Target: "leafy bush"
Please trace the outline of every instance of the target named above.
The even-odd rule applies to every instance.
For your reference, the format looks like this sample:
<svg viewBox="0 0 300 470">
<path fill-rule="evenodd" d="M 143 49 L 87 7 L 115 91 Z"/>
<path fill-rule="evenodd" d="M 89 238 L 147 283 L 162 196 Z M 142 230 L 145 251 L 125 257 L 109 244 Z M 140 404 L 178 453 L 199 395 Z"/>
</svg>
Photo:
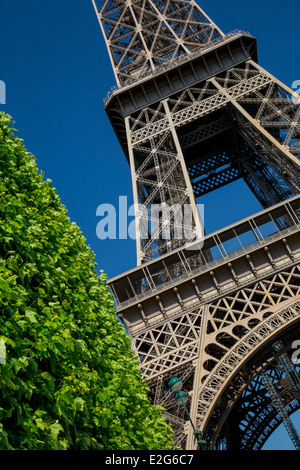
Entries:
<svg viewBox="0 0 300 470">
<path fill-rule="evenodd" d="M 10 116 L 0 112 L 0 338 L 6 343 L 7 362 L 0 365 L 0 449 L 140 449 L 170 449 L 172 444 L 172 430 L 161 415 L 162 408 L 150 406 L 147 387 L 141 377 L 137 359 L 130 348 L 128 336 L 116 317 L 112 297 L 108 290 L 104 273 L 98 277 L 95 267 L 94 255 L 86 245 L 86 241 L 77 226 L 69 220 L 66 210 L 51 184 L 37 169 L 35 158 L 24 148 L 23 141 L 14 135 Z"/>
</svg>

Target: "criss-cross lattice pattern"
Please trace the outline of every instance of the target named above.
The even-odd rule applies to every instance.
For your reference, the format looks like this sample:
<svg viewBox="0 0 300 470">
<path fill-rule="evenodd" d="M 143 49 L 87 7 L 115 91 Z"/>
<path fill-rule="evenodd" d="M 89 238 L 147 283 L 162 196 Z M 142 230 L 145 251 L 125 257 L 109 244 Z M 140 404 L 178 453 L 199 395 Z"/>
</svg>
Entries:
<svg viewBox="0 0 300 470">
<path fill-rule="evenodd" d="M 146 107 L 128 116 L 127 135 L 131 157 L 133 185 L 136 190 L 136 204 L 141 204 L 147 207 L 146 211 L 136 213 L 141 234 L 148 230 L 147 219 L 151 218 L 151 205 L 165 203 L 171 206 L 175 204 L 195 206 L 194 199 L 242 178 L 265 209 L 298 193 L 300 188 L 300 164 L 297 153 L 300 124 L 299 106 L 294 103 L 292 93 L 251 60 L 239 66 L 234 67 L 196 86 L 189 87 L 165 100 Z M 147 261 L 178 248 L 180 244 L 174 235 L 176 228 L 173 220 L 171 227 L 171 238 L 164 240 L 158 228 L 154 235 L 158 235 L 158 241 L 148 240 L 144 242 L 144 235 L 137 242 L 140 252 L 139 263 Z M 190 234 L 201 223 L 193 212 L 194 219 L 190 226 Z M 182 237 L 182 245 L 193 238 Z M 219 135 L 221 148 L 217 147 Z"/>
<path fill-rule="evenodd" d="M 151 377 L 170 367 L 176 367 L 178 363 L 190 361 L 193 358 L 197 357 L 199 333 L 201 325 L 201 313 L 198 311 L 187 313 L 168 322 L 163 324 L 158 324 L 156 328 L 151 329 L 135 339 L 134 345 L 134 349 L 138 355 L 142 364 L 143 372 L 147 377 Z"/>
<path fill-rule="evenodd" d="M 193 389 L 194 406 L 190 401 L 189 407 L 196 406 L 198 426 L 201 427 L 202 422 L 207 416 L 208 411 L 234 372 L 249 355 L 275 332 L 284 327 L 300 315 L 300 267 L 296 266 L 222 298 L 212 304 L 184 312 L 173 319 L 163 319 L 151 328 L 132 339 L 132 344 L 141 361 L 141 369 L 144 376 L 153 387 L 155 401 L 164 405 L 170 417 L 173 413 L 177 413 L 169 393 L 166 394 L 168 378 L 178 372 L 178 368 L 189 370 L 189 377 L 194 376 L 201 357 L 201 369 L 198 373 L 197 383 L 189 383 L 190 390 Z M 160 379 L 164 385 L 155 391 L 155 386 Z M 201 338 L 201 331 L 205 327 L 205 336 Z"/>
<path fill-rule="evenodd" d="M 112 61 L 113 66 L 118 84 L 128 83 L 132 79 L 136 77 L 142 77 L 169 63 L 173 60 L 184 55 L 189 55 L 195 51 L 201 46 L 206 46 L 216 39 L 225 36 L 221 31 L 201 9 L 194 0 L 108 0 L 102 1 L 94 0 L 94 4 L 102 29 Z"/>
<path fill-rule="evenodd" d="M 268 438 L 272 433 L 282 422 L 282 417 L 278 412 L 264 384 L 263 375 L 258 373 L 242 393 L 233 411 L 236 429 L 234 430 L 240 435 L 239 448 L 245 450 L 258 450 L 262 449 Z M 281 367 L 282 358 L 287 357 L 291 369 L 294 375 L 294 380 L 299 383 L 300 370 L 299 365 L 293 365 L 289 356 L 285 353 L 274 361 L 264 373 L 275 388 L 279 399 L 282 401 L 282 405 L 289 416 L 299 409 L 299 394 L 295 394 L 289 384 L 289 378 L 286 369 Z M 217 440 L 215 448 L 218 450 L 229 450 L 231 442 L 227 442 L 224 428 L 220 433 Z"/>
<path fill-rule="evenodd" d="M 147 145 L 136 147 L 134 155 L 135 173 L 135 181 L 138 199 L 136 202 L 142 207 L 137 215 L 139 222 L 141 254 L 141 260 L 148 261 L 159 254 L 165 253 L 184 244 L 194 236 L 193 231 L 195 224 L 192 216 L 189 224 L 185 219 L 185 229 L 182 230 L 181 219 L 183 206 L 190 203 L 190 197 L 187 187 L 187 180 L 182 167 L 182 159 L 179 154 L 171 130 L 161 136 L 153 137 Z M 170 209 L 169 217 L 167 218 L 162 211 L 158 211 L 158 207 Z M 167 228 L 162 222 L 162 217 L 170 223 Z M 178 237 L 173 236 L 177 229 Z"/>
</svg>

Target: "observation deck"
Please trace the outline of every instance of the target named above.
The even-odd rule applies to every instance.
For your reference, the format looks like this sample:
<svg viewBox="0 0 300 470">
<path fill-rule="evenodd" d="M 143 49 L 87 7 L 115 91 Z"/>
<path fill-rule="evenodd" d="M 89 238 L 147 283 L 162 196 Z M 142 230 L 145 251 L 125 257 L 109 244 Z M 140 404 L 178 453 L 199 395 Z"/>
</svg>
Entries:
<svg viewBox="0 0 300 470">
<path fill-rule="evenodd" d="M 204 237 L 203 242 L 192 243 L 128 271 L 109 280 L 108 284 L 115 298 L 117 313 L 131 333 L 146 327 L 169 315 L 178 314 L 178 309 L 193 307 L 198 302 L 206 303 L 255 281 L 260 280 L 286 267 L 300 263 L 300 196 L 296 196 L 257 213 Z"/>
</svg>

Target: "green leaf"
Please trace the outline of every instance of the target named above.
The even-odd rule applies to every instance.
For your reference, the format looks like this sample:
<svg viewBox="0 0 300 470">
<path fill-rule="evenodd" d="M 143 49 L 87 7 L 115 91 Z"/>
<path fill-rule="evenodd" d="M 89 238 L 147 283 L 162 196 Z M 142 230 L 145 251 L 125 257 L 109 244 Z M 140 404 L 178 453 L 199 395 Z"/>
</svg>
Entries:
<svg viewBox="0 0 300 470">
<path fill-rule="evenodd" d="M 9 338 L 5 336 L 1 335 L 0 337 L 0 341 L 3 341 L 4 343 L 13 347 L 15 344 L 15 342 Z"/>
<path fill-rule="evenodd" d="M 36 323 L 37 321 L 36 316 L 36 312 L 32 311 L 34 310 L 26 309 L 25 311 L 25 315 L 31 323 Z"/>
<path fill-rule="evenodd" d="M 0 290 L 1 290 L 6 293 L 9 293 L 11 289 L 10 284 L 4 280 L 0 278 Z"/>
<path fill-rule="evenodd" d="M 78 397 L 74 400 L 74 403 L 77 409 L 81 411 L 85 410 L 84 409 L 85 402 L 82 398 Z"/>
<path fill-rule="evenodd" d="M 43 418 L 39 418 L 35 419 L 35 422 L 38 428 L 42 430 L 43 430 L 47 429 L 48 425 L 41 419 Z"/>
<path fill-rule="evenodd" d="M 42 377 L 47 380 L 50 381 L 52 380 L 52 376 L 47 372 L 44 372 L 40 374 L 41 376 Z"/>
<path fill-rule="evenodd" d="M 49 426 L 50 430 L 50 434 L 52 439 L 57 440 L 57 439 L 59 432 L 63 431 L 63 427 L 57 422 L 53 424 L 52 424 Z"/>
</svg>

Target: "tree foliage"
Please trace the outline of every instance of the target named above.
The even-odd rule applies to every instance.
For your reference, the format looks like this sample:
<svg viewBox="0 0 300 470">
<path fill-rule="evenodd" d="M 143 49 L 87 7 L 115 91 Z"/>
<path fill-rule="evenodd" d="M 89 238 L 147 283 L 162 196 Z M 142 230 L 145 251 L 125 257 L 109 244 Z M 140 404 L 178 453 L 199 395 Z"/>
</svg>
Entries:
<svg viewBox="0 0 300 470">
<path fill-rule="evenodd" d="M 172 430 L 161 415 L 163 408 L 150 406 L 147 387 L 141 377 L 137 358 L 132 352 L 126 332 L 116 317 L 112 297 L 107 287 L 105 274 L 97 275 L 94 257 L 78 227 L 70 221 L 66 211 L 49 179 L 44 181 L 44 175 L 38 171 L 35 159 L 25 148 L 22 140 L 16 137 L 8 115 L 0 114 L 0 337 L 6 343 L 7 359 L 5 364 L 0 364 L 0 449 L 55 449 L 170 449 L 172 442 Z"/>
</svg>

